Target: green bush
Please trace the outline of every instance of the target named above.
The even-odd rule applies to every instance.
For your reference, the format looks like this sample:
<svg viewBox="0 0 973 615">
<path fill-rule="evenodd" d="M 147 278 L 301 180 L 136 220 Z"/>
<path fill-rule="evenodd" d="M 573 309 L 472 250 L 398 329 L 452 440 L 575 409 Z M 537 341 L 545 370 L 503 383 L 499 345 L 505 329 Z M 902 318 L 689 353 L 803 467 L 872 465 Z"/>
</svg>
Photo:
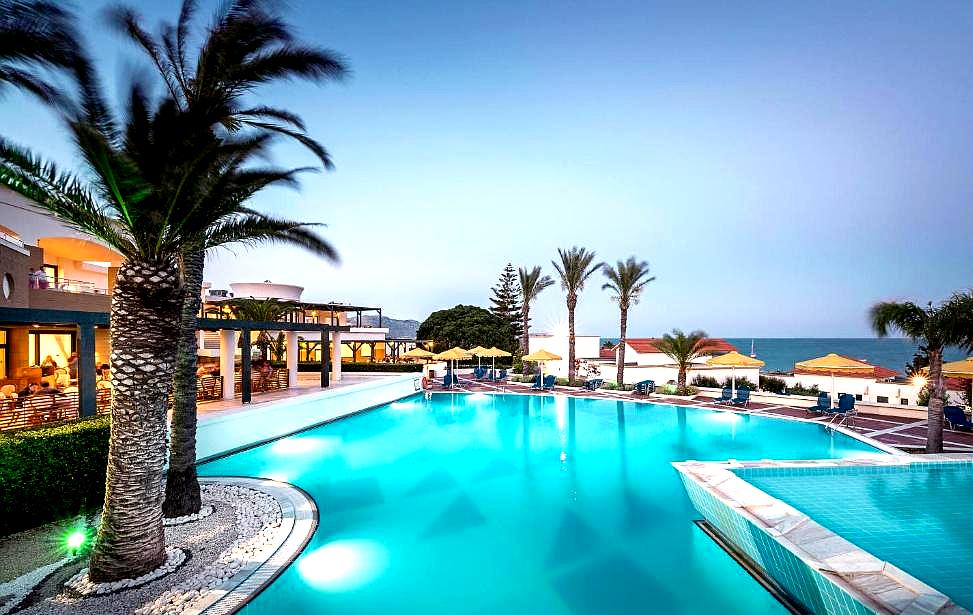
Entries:
<svg viewBox="0 0 973 615">
<path fill-rule="evenodd" d="M 604 382 L 600 388 L 607 390 L 613 390 L 630 391 L 634 390 L 634 385 L 630 384 L 625 384 L 620 387 L 617 383 L 613 382 Z"/>
<path fill-rule="evenodd" d="M 744 377 L 736 377 L 736 388 L 746 387 L 752 391 L 757 391 L 757 386 L 746 378 Z M 725 388 L 732 387 L 733 383 L 732 377 L 726 378 L 720 388 Z"/>
<path fill-rule="evenodd" d="M 785 394 L 809 396 L 817 396 L 820 392 L 818 385 L 813 385 L 810 387 L 806 387 L 798 383 L 794 386 L 787 388 Z"/>
<path fill-rule="evenodd" d="M 722 385 L 714 378 L 710 376 L 702 375 L 698 375 L 692 380 L 691 384 L 695 386 L 700 387 L 721 388 Z"/>
<path fill-rule="evenodd" d="M 763 391 L 765 391 L 777 394 L 785 394 L 786 385 L 785 381 L 781 378 L 760 375 L 760 386 Z"/>
<path fill-rule="evenodd" d="M 107 461 L 110 421 L 108 416 L 98 416 L 53 426 L 8 432 L 0 435 L 0 536 L 96 510 L 103 502 Z"/>
</svg>

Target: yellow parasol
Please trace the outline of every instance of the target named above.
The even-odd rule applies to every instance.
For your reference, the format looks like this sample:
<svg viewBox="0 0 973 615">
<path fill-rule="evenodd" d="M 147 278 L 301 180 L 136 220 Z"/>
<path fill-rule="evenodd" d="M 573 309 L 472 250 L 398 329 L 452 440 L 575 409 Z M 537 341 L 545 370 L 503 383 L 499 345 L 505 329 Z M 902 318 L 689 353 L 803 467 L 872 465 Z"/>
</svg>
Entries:
<svg viewBox="0 0 973 615">
<path fill-rule="evenodd" d="M 490 347 L 492 348 L 482 350 L 478 356 L 480 356 L 492 359 L 492 365 L 491 370 L 495 373 L 495 359 L 498 357 L 507 357 L 512 356 L 511 353 L 495 347 Z"/>
<path fill-rule="evenodd" d="M 522 357 L 522 361 L 537 362 L 540 366 L 541 381 L 543 382 L 544 374 L 544 363 L 547 361 L 551 361 L 562 360 L 561 356 L 550 352 L 543 349 L 539 349 Z"/>
<path fill-rule="evenodd" d="M 466 351 L 458 346 L 434 355 L 433 358 L 437 360 L 454 361 L 453 369 L 448 371 L 451 377 L 450 379 L 450 388 L 457 380 L 455 373 L 455 361 L 468 359 L 472 356 Z"/>
<path fill-rule="evenodd" d="M 485 355 L 480 354 L 488 349 L 481 346 L 476 346 L 466 351 L 470 354 L 478 358 L 477 367 L 480 368 L 480 358 Z"/>
<path fill-rule="evenodd" d="M 962 360 L 944 363 L 942 366 L 942 372 L 944 377 L 959 378 L 973 378 L 973 356 Z"/>
<path fill-rule="evenodd" d="M 736 395 L 735 380 L 735 367 L 761 367 L 765 365 L 764 361 L 751 357 L 745 356 L 734 350 L 728 353 L 713 357 L 707 360 L 707 364 L 715 366 L 727 366 L 731 367 L 731 371 L 732 383 L 731 390 L 734 396 Z"/>
<path fill-rule="evenodd" d="M 859 361 L 833 353 L 830 353 L 826 356 L 795 363 L 795 369 L 826 374 L 830 373 L 832 380 L 831 398 L 834 400 L 836 394 L 835 377 L 835 373 L 854 372 L 870 372 L 874 373 L 874 366 L 870 364 Z"/>
</svg>

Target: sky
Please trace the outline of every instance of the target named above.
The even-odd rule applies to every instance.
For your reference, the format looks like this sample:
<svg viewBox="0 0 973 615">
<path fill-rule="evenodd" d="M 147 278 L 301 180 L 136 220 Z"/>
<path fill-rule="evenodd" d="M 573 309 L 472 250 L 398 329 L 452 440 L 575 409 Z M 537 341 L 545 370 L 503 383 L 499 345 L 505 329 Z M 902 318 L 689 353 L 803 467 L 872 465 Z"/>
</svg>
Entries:
<svg viewBox="0 0 973 615">
<path fill-rule="evenodd" d="M 973 4 L 966 2 L 594 2 L 395 2 L 291 0 L 283 11 L 305 41 L 341 52 L 353 71 L 343 83 L 322 86 L 293 82 L 261 89 L 259 102 L 282 106 L 301 115 L 335 160 L 335 171 L 306 176 L 299 192 L 277 188 L 255 198 L 254 205 L 264 211 L 329 225 L 323 232 L 341 253 L 339 267 L 289 247 L 234 248 L 210 254 L 205 275 L 218 289 L 236 280 L 303 284 L 305 299 L 379 305 L 389 317 L 424 319 L 431 311 L 462 303 L 484 306 L 503 266 L 542 266 L 549 275 L 559 247 L 584 246 L 611 263 L 631 256 L 648 261 L 655 279 L 629 315 L 629 336 L 653 336 L 677 327 L 728 337 L 868 337 L 867 307 L 880 299 L 939 300 L 970 286 L 973 257 L 973 36 Z M 0 100 L 0 132 L 65 165 L 75 162 L 72 150 L 56 118 L 28 97 L 10 93 Z M 83 30 L 113 97 L 144 58 L 100 21 L 97 1 L 84 7 Z M 619 311 L 596 273 L 580 296 L 577 333 L 616 337 Z M 535 329 L 558 329 L 567 318 L 563 292 L 556 285 L 543 293 L 533 309 Z M 152 26 L 178 14 L 178 1 L 131 2 Z M 315 160 L 298 146 L 281 143 L 274 160 L 281 165 L 312 165 Z M 204 0 L 198 23 L 207 21 L 218 3 Z"/>
</svg>

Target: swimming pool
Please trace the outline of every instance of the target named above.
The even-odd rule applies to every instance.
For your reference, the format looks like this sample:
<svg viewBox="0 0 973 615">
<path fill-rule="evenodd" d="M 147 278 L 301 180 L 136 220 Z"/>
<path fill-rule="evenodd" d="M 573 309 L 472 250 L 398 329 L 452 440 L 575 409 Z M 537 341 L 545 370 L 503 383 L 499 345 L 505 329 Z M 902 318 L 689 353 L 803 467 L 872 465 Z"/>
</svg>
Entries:
<svg viewBox="0 0 973 615">
<path fill-rule="evenodd" d="M 749 469 L 736 472 L 741 478 L 811 517 L 816 522 L 875 556 L 891 563 L 945 594 L 967 610 L 973 610 L 973 535 L 968 531 L 973 495 L 973 462 L 929 463 L 918 462 L 884 467 L 854 467 L 802 468 L 798 473 L 771 469 Z"/>
<path fill-rule="evenodd" d="M 320 527 L 299 559 L 246 607 L 245 613 L 312 612 L 372 613 L 376 612 L 481 613 L 497 611 L 555 613 L 785 613 L 782 607 L 691 522 L 696 515 L 670 462 L 676 460 L 839 458 L 879 454 L 863 442 L 814 424 L 676 406 L 553 396 L 437 394 L 430 400 L 415 396 L 199 466 L 202 475 L 242 475 L 281 479 L 305 489 L 318 504 Z"/>
</svg>

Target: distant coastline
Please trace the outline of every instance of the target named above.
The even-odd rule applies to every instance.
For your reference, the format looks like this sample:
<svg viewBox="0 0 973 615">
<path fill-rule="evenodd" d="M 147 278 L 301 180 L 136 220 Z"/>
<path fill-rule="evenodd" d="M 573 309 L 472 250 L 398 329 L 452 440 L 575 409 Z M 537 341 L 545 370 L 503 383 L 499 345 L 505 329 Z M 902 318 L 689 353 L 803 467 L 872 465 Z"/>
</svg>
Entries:
<svg viewBox="0 0 973 615">
<path fill-rule="evenodd" d="M 791 371 L 795 362 L 817 357 L 832 352 L 859 359 L 904 373 L 905 365 L 912 360 L 913 356 L 918 350 L 918 346 L 906 338 L 725 338 L 743 354 L 749 355 L 752 341 L 758 358 L 766 362 L 763 371 Z M 967 355 L 959 349 L 950 349 L 946 354 L 946 361 L 962 359 Z M 602 337 L 602 343 L 609 341 L 616 344 L 618 338 L 610 338 Z"/>
</svg>

